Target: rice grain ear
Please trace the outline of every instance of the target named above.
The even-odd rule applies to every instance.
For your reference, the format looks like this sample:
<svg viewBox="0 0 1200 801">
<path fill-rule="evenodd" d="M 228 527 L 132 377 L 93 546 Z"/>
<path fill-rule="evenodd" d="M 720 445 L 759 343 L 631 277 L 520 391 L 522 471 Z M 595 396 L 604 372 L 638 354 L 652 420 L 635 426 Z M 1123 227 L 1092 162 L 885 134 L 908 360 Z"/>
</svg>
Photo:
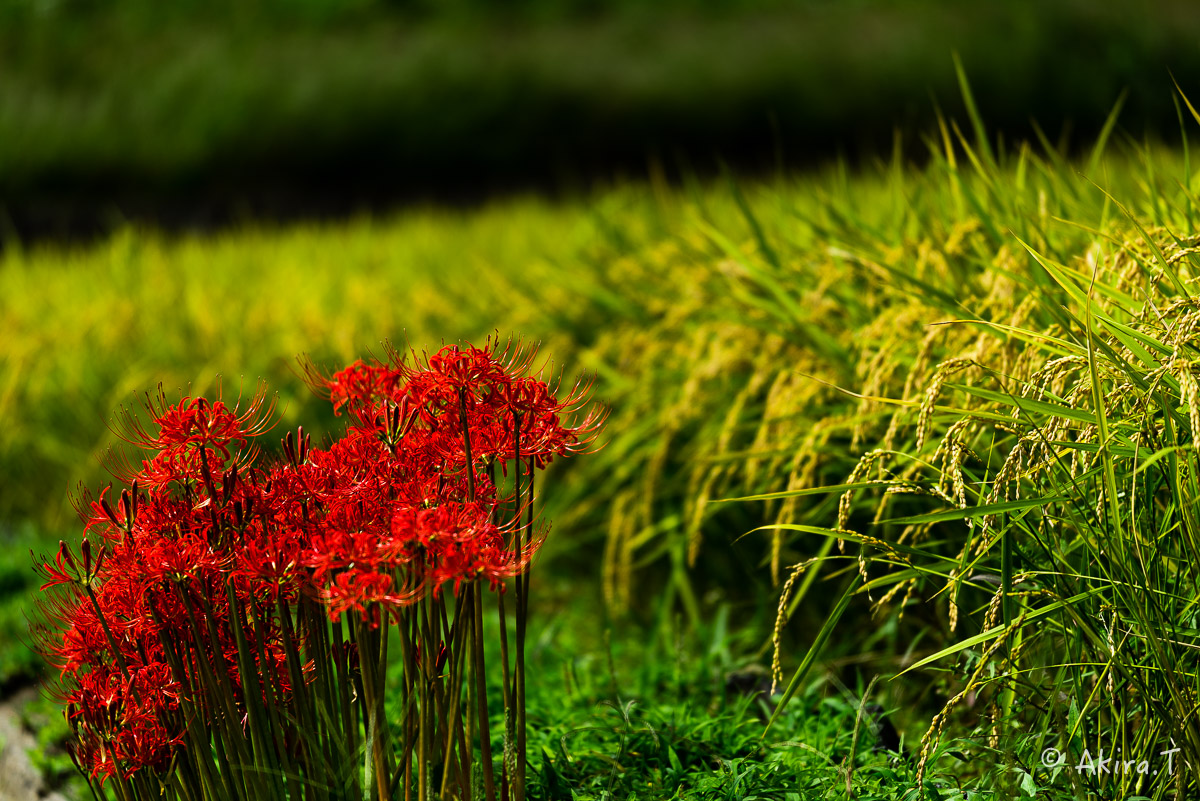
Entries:
<svg viewBox="0 0 1200 801">
<path fill-rule="evenodd" d="M 970 367 L 975 367 L 979 366 L 973 358 L 963 357 L 956 357 L 940 363 L 935 370 L 934 375 L 923 395 L 918 418 L 915 449 L 917 453 L 921 451 L 927 438 L 934 407 L 944 385 L 952 376 Z"/>
<path fill-rule="evenodd" d="M 889 453 L 881 449 L 876 449 L 866 453 L 862 456 L 845 482 L 846 485 L 852 485 L 862 481 L 873 466 L 882 461 Z M 839 500 L 837 524 L 836 528 L 840 530 L 851 530 L 849 526 L 854 494 L 854 489 L 848 489 L 842 495 Z M 844 549 L 844 540 L 838 540 L 839 550 Z"/>
<path fill-rule="evenodd" d="M 772 641 L 773 649 L 771 673 L 770 695 L 774 695 L 778 686 L 782 679 L 782 631 L 787 622 L 789 601 L 794 584 L 803 574 L 806 569 L 812 564 L 813 560 L 798 563 L 793 566 L 780 592 L 780 599 L 777 608 L 776 617 L 772 633 Z"/>
<path fill-rule="evenodd" d="M 1193 441 L 1200 441 L 1200 386 L 1193 372 L 1194 363 L 1188 362 L 1177 367 L 1175 373 L 1180 386 L 1181 400 L 1187 410 L 1188 418 L 1191 429 Z"/>
</svg>

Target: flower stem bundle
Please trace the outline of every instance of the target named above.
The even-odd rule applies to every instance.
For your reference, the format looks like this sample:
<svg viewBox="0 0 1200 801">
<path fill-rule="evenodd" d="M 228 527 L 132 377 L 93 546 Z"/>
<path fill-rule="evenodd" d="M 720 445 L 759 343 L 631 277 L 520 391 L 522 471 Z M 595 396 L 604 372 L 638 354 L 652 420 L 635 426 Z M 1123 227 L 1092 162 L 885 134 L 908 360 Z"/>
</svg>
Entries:
<svg viewBox="0 0 1200 801">
<path fill-rule="evenodd" d="M 40 562 L 53 627 L 39 633 L 43 650 L 60 671 L 59 691 L 75 734 L 71 754 L 98 798 L 207 800 L 525 798 L 525 649 L 531 564 L 545 537 L 534 512 L 534 474 L 555 458 L 581 451 L 593 440 L 604 415 L 588 405 L 588 384 L 578 383 L 564 393 L 533 369 L 533 352 L 489 341 L 484 348 L 448 346 L 428 358 L 358 362 L 328 378 L 310 367 L 309 379 L 349 421 L 346 433 L 322 450 L 302 429 L 284 436 L 282 460 L 264 465 L 252 440 L 269 430 L 273 409 L 263 390 L 231 408 L 218 399 L 147 397 L 148 424 L 126 413 L 121 434 L 149 454 L 138 466 L 126 463 L 114 472 L 127 485 L 113 504 L 110 487 L 79 504 L 86 527 L 78 554 L 62 544 L 55 559 Z M 500 666 L 488 665 L 483 609 L 494 596 L 499 620 Z M 492 743 L 491 721 L 503 709 L 504 747 Z M 509 607 L 516 631 L 509 639 Z"/>
</svg>

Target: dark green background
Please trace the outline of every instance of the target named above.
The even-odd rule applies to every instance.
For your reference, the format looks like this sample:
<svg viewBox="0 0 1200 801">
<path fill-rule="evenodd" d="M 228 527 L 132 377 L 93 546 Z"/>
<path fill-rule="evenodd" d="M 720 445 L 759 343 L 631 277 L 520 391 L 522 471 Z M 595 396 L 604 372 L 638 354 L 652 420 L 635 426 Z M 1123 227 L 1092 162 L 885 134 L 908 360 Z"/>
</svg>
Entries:
<svg viewBox="0 0 1200 801">
<path fill-rule="evenodd" d="M 1082 145 L 1094 136 L 1123 91 L 1122 129 L 1137 138 L 1179 136 L 1172 73 L 1186 92 L 1200 98 L 1200 7 L 1186 2 L 974 2 L 860 0 L 855 2 L 745 0 L 602 3 L 584 0 L 417 2 L 306 0 L 160 4 L 146 0 L 0 0 L 0 194 L 8 235 L 53 236 L 105 229 L 130 216 L 171 224 L 200 225 L 242 218 L 327 215 L 415 200 L 469 201 L 516 189 L 574 190 L 617 174 L 642 176 L 653 162 L 671 174 L 713 171 L 721 161 L 748 172 L 807 165 L 841 154 L 853 160 L 890 155 L 898 131 L 908 155 L 921 154 L 938 110 L 963 120 L 952 54 L 960 56 L 990 130 L 1008 138 L 1035 139 L 1034 119 L 1054 142 Z"/>
</svg>

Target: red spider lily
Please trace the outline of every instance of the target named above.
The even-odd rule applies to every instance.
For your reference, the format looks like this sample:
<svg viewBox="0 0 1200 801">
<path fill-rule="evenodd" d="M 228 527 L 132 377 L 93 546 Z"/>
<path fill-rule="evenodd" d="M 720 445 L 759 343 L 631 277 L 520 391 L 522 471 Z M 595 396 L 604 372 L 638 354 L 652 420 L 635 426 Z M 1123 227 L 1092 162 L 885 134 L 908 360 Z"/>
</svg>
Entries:
<svg viewBox="0 0 1200 801">
<path fill-rule="evenodd" d="M 63 585 L 73 585 L 80 581 L 79 572 L 72 557 L 67 549 L 66 543 L 61 540 L 54 567 L 47 562 L 35 564 L 37 570 L 50 580 L 41 585 L 40 589 L 44 591 L 54 586 Z"/>
<path fill-rule="evenodd" d="M 533 369 L 534 350 L 490 340 L 483 348 L 450 346 L 410 363 L 392 350 L 388 362 L 357 362 L 325 379 L 308 367 L 310 379 L 350 421 L 346 433 L 325 448 L 314 448 L 303 430 L 283 438 L 285 460 L 259 468 L 253 439 L 269 429 L 273 407 L 262 388 L 244 404 L 186 397 L 171 405 L 161 392 L 146 401 L 148 423 L 125 413 L 120 435 L 148 453 L 144 459 L 113 463 L 130 486 L 111 504 L 110 487 L 78 501 L 86 535 L 78 556 L 62 543 L 54 560 L 41 560 L 47 611 L 60 632 L 36 631 L 39 646 L 60 672 L 60 695 L 77 736 L 71 757 L 95 780 L 167 771 L 188 738 L 189 719 L 202 731 L 223 727 L 224 737 L 255 737 L 265 724 L 252 710 L 274 709 L 272 720 L 286 730 L 255 746 L 303 763 L 304 696 L 311 682 L 353 678 L 357 693 L 373 698 L 366 674 L 376 656 L 370 632 L 394 619 L 413 638 L 418 618 L 449 626 L 444 588 L 451 587 L 460 607 L 478 614 L 483 583 L 500 593 L 515 576 L 519 603 L 528 586 L 528 569 L 543 540 L 524 519 L 530 503 L 519 477 L 592 443 L 604 413 L 585 409 L 590 385 L 578 383 L 564 398 Z M 456 657 L 443 634 L 433 631 L 410 643 L 416 653 L 437 653 L 438 674 Z M 518 461 L 517 497 L 504 497 L 492 476 Z M 482 630 L 467 622 L 474 637 L 455 640 L 475 650 L 472 675 L 482 666 Z M 349 617 L 354 643 L 341 641 L 342 618 Z M 368 718 L 345 713 L 346 726 Z"/>
<path fill-rule="evenodd" d="M 68 721 L 76 732 L 79 745 L 73 758 L 89 765 L 91 776 L 102 783 L 119 769 L 126 778 L 142 768 L 164 769 L 175 751 L 182 744 L 184 733 L 181 727 L 170 730 L 163 722 L 179 703 L 179 689 L 165 664 L 155 663 L 138 670 L 129 680 L 117 673 L 97 668 L 81 677 L 76 691 L 68 700 Z"/>
<path fill-rule="evenodd" d="M 374 608 L 394 609 L 410 604 L 418 595 L 412 589 L 396 591 L 392 577 L 376 570 L 355 569 L 338 572 L 322 591 L 320 597 L 326 604 L 331 620 L 338 621 L 342 613 L 351 610 L 358 611 L 365 616 Z M 372 619 L 372 626 L 378 622 Z"/>
<path fill-rule="evenodd" d="M 349 405 L 352 412 L 357 411 L 372 400 L 388 397 L 394 392 L 395 385 L 399 379 L 395 373 L 378 364 L 369 365 L 360 360 L 333 375 L 331 379 L 322 382 L 327 390 L 336 414 L 340 414 L 342 407 Z"/>
<path fill-rule="evenodd" d="M 305 584 L 308 573 L 301 564 L 302 553 L 307 539 L 301 531 L 285 527 L 265 533 L 259 523 L 247 531 L 240 547 L 235 554 L 230 576 L 241 598 L 251 598 L 274 606 L 281 598 L 290 603 L 297 598 Z"/>
<path fill-rule="evenodd" d="M 144 405 L 151 416 L 151 425 L 147 426 L 127 411 L 123 412 L 121 426 L 117 433 L 127 442 L 148 450 L 163 451 L 189 447 L 217 448 L 227 455 L 229 446 L 246 441 L 270 430 L 275 406 L 274 399 L 268 401 L 266 385 L 262 384 L 242 409 L 241 398 L 231 410 L 220 398 L 219 389 L 217 400 L 184 397 L 178 404 L 169 405 L 161 387 L 153 398 L 147 395 Z"/>
<path fill-rule="evenodd" d="M 446 582 L 453 582 L 456 593 L 464 581 L 486 577 L 494 588 L 501 580 L 517 575 L 528 563 L 530 553 L 512 551 L 506 548 L 503 531 L 491 521 L 495 513 L 495 504 L 481 502 L 465 503 L 448 502 L 431 509 L 400 508 L 392 517 L 390 525 L 393 539 L 412 558 L 421 557 L 424 567 L 423 579 L 436 594 Z"/>
<path fill-rule="evenodd" d="M 117 476 L 130 481 L 135 474 L 145 486 L 164 487 L 174 482 L 192 481 L 212 492 L 214 480 L 219 482 L 225 470 L 232 466 L 230 450 L 237 449 L 248 455 L 252 453 L 245 450 L 249 440 L 271 429 L 275 405 L 274 398 L 268 401 L 265 385 L 260 385 L 242 408 L 241 398 L 231 410 L 219 397 L 215 400 L 185 397 L 177 404 L 169 405 L 161 388 L 154 397 L 147 395 L 143 404 L 151 419 L 148 425 L 128 410 L 124 410 L 113 430 L 121 439 L 139 448 L 155 452 L 155 456 L 136 469 L 128 462 L 116 457 L 110 467 Z"/>
<path fill-rule="evenodd" d="M 363 429 L 378 431 L 386 426 L 388 409 L 414 409 L 424 429 L 449 433 L 441 444 L 443 457 L 462 452 L 451 444 L 462 431 L 461 408 L 465 407 L 472 436 L 493 426 L 510 436 L 513 428 L 512 415 L 519 415 L 529 434 L 519 456 L 539 458 L 540 466 L 556 455 L 579 451 L 594 440 L 605 414 L 595 408 L 578 421 L 573 418 L 586 406 L 591 384 L 579 381 L 564 398 L 557 399 L 558 381 L 553 388 L 541 378 L 542 369 L 533 375 L 532 364 L 536 351 L 510 343 L 501 351 L 498 341 L 489 341 L 484 348 L 448 346 L 410 366 L 403 355 L 391 350 L 389 364 L 360 362 L 326 379 L 310 364 L 305 369 L 313 386 L 331 397 L 337 409 L 347 405 L 354 410 Z M 503 448 L 503 437 L 491 436 L 493 446 L 474 455 L 506 460 L 514 456 L 512 448 Z"/>
</svg>

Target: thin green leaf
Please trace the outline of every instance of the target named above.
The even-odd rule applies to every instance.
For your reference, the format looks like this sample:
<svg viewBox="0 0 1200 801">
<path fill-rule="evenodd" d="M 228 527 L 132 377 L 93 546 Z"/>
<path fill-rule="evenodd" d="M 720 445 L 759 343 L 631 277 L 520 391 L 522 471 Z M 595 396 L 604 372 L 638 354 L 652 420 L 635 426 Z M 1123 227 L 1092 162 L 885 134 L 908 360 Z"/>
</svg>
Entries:
<svg viewBox="0 0 1200 801">
<path fill-rule="evenodd" d="M 817 657 L 832 634 L 842 616 L 862 582 L 861 576 L 855 574 L 843 592 L 837 604 L 830 613 L 809 650 L 793 675 L 763 732 L 763 739 L 791 699 L 810 670 Z"/>
<path fill-rule="evenodd" d="M 878 521 L 878 525 L 888 524 L 897 525 L 905 525 L 969 519 L 1044 506 L 1068 500 L 1067 495 L 1041 498 L 1034 498 L 948 510 L 944 511 Z"/>
<path fill-rule="evenodd" d="M 1002 634 L 1006 627 L 1001 624 L 939 651 L 920 660 L 899 673 L 896 678 L 972 647 L 989 641 Z M 1064 607 L 1073 605 L 1105 591 L 1106 587 L 1097 587 L 1066 599 L 1055 602 L 1025 615 L 1023 626 L 1027 625 Z"/>
</svg>

